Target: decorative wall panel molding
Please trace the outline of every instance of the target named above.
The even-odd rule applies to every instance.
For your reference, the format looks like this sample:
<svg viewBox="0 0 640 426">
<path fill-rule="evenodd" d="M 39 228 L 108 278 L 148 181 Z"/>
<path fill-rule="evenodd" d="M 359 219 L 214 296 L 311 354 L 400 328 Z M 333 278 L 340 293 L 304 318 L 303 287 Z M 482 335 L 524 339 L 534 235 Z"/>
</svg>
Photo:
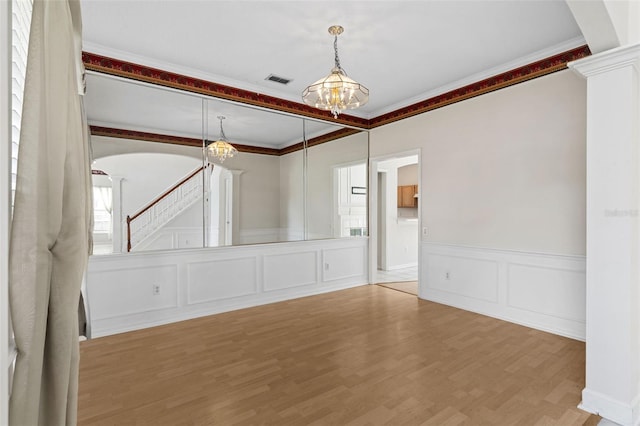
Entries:
<svg viewBox="0 0 640 426">
<path fill-rule="evenodd" d="M 271 254 L 263 256 L 263 269 L 264 291 L 270 291 L 302 286 L 314 285 L 318 282 L 317 273 L 317 251 L 301 251 L 294 253 Z"/>
<path fill-rule="evenodd" d="M 133 253 L 90 257 L 86 281 L 86 289 L 91 337 L 97 337 L 179 321 L 207 315 L 367 284 L 369 280 L 361 259 L 354 263 L 354 259 L 367 258 L 368 237 L 360 237 L 244 246 Z M 329 282 L 321 281 L 319 263 L 327 251 L 340 278 Z"/>
<path fill-rule="evenodd" d="M 348 248 L 340 248 L 323 250 L 322 255 L 323 272 L 322 273 L 322 281 L 325 282 L 340 280 L 361 276 L 365 274 L 367 257 L 366 256 L 366 249 L 363 247 L 350 247 Z"/>
<path fill-rule="evenodd" d="M 449 305 L 580 340 L 585 340 L 586 302 L 586 260 L 584 256 L 557 255 L 450 245 L 422 242 L 422 260 L 420 297 L 432 301 Z"/>
<path fill-rule="evenodd" d="M 212 261 L 187 263 L 187 301 L 189 305 L 250 295 L 256 293 L 258 280 L 257 265 L 258 260 L 255 255 L 247 258 L 224 259 Z"/>
<path fill-rule="evenodd" d="M 147 313 L 153 311 L 163 310 L 178 307 L 177 290 L 178 278 L 177 269 L 178 265 L 174 263 L 170 264 L 163 263 L 155 265 L 128 266 L 124 265 L 111 269 L 102 269 L 91 275 L 91 297 L 97 300 L 110 300 L 117 297 L 119 302 L 107 307 L 105 304 L 99 303 L 90 306 L 91 317 L 96 320 L 101 320 L 119 317 L 137 313 Z M 122 298 L 118 295 L 127 295 Z"/>
</svg>

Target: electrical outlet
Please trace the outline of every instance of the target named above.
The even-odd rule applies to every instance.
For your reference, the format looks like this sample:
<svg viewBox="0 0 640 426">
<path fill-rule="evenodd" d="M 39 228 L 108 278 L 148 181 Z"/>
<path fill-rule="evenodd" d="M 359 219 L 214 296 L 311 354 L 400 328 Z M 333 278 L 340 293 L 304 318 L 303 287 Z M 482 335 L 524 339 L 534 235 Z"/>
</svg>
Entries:
<svg viewBox="0 0 640 426">
<path fill-rule="evenodd" d="M 160 295 L 161 289 L 160 285 L 158 284 L 153 284 L 152 289 L 152 294 L 155 295 Z"/>
<path fill-rule="evenodd" d="M 325 263 L 324 265 L 324 269 L 327 270 L 329 270 L 329 263 Z"/>
<path fill-rule="evenodd" d="M 445 280 L 450 280 L 450 275 L 449 271 L 446 271 L 445 274 Z"/>
<path fill-rule="evenodd" d="M 428 237 L 428 227 L 423 227 L 422 230 L 422 235 L 426 237 L 427 235 Z"/>
</svg>

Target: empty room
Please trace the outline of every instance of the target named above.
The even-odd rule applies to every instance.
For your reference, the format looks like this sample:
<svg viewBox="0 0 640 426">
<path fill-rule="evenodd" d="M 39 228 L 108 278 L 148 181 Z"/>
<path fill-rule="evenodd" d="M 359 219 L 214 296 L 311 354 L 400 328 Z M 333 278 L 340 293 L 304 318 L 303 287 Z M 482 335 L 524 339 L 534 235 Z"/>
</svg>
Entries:
<svg viewBox="0 0 640 426">
<path fill-rule="evenodd" d="M 202 1 L 13 0 L 2 3 L 2 130 L 8 141 L 1 150 L 0 424 L 130 425 L 640 425 L 640 196 L 640 121 L 640 4 L 636 1 L 593 0 L 429 1 Z"/>
</svg>

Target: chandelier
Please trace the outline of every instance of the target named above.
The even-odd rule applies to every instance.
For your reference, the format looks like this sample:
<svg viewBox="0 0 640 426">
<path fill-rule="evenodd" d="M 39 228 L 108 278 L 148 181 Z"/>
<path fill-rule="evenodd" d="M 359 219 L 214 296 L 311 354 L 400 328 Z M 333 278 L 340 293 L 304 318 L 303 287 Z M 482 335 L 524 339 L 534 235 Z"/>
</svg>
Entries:
<svg viewBox="0 0 640 426">
<path fill-rule="evenodd" d="M 304 103 L 313 107 L 324 110 L 330 110 L 335 119 L 344 109 L 354 109 L 366 104 L 369 97 L 369 90 L 364 86 L 348 77 L 345 71 L 341 67 L 338 55 L 337 40 L 338 35 L 344 31 L 343 27 L 335 25 L 328 28 L 329 33 L 334 36 L 335 65 L 328 76 L 317 81 L 309 86 L 303 91 L 302 96 Z"/>
<path fill-rule="evenodd" d="M 219 139 L 215 141 L 208 144 L 206 149 L 209 157 L 217 158 L 221 164 L 225 159 L 233 157 L 238 151 L 235 147 L 229 143 L 224 133 L 222 122 L 225 118 L 224 116 L 220 116 L 216 117 L 220 120 L 220 135 Z"/>
</svg>

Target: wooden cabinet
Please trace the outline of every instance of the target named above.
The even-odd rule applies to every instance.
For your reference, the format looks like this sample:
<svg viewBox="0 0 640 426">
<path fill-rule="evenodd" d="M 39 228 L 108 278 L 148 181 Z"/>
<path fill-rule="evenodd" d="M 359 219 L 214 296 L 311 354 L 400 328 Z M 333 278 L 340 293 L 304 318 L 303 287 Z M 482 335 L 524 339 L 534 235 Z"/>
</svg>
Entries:
<svg viewBox="0 0 640 426">
<path fill-rule="evenodd" d="M 405 185 L 403 186 L 398 186 L 397 200 L 397 204 L 399 208 L 414 208 L 418 206 L 418 199 L 416 196 L 418 192 L 418 185 Z"/>
</svg>

